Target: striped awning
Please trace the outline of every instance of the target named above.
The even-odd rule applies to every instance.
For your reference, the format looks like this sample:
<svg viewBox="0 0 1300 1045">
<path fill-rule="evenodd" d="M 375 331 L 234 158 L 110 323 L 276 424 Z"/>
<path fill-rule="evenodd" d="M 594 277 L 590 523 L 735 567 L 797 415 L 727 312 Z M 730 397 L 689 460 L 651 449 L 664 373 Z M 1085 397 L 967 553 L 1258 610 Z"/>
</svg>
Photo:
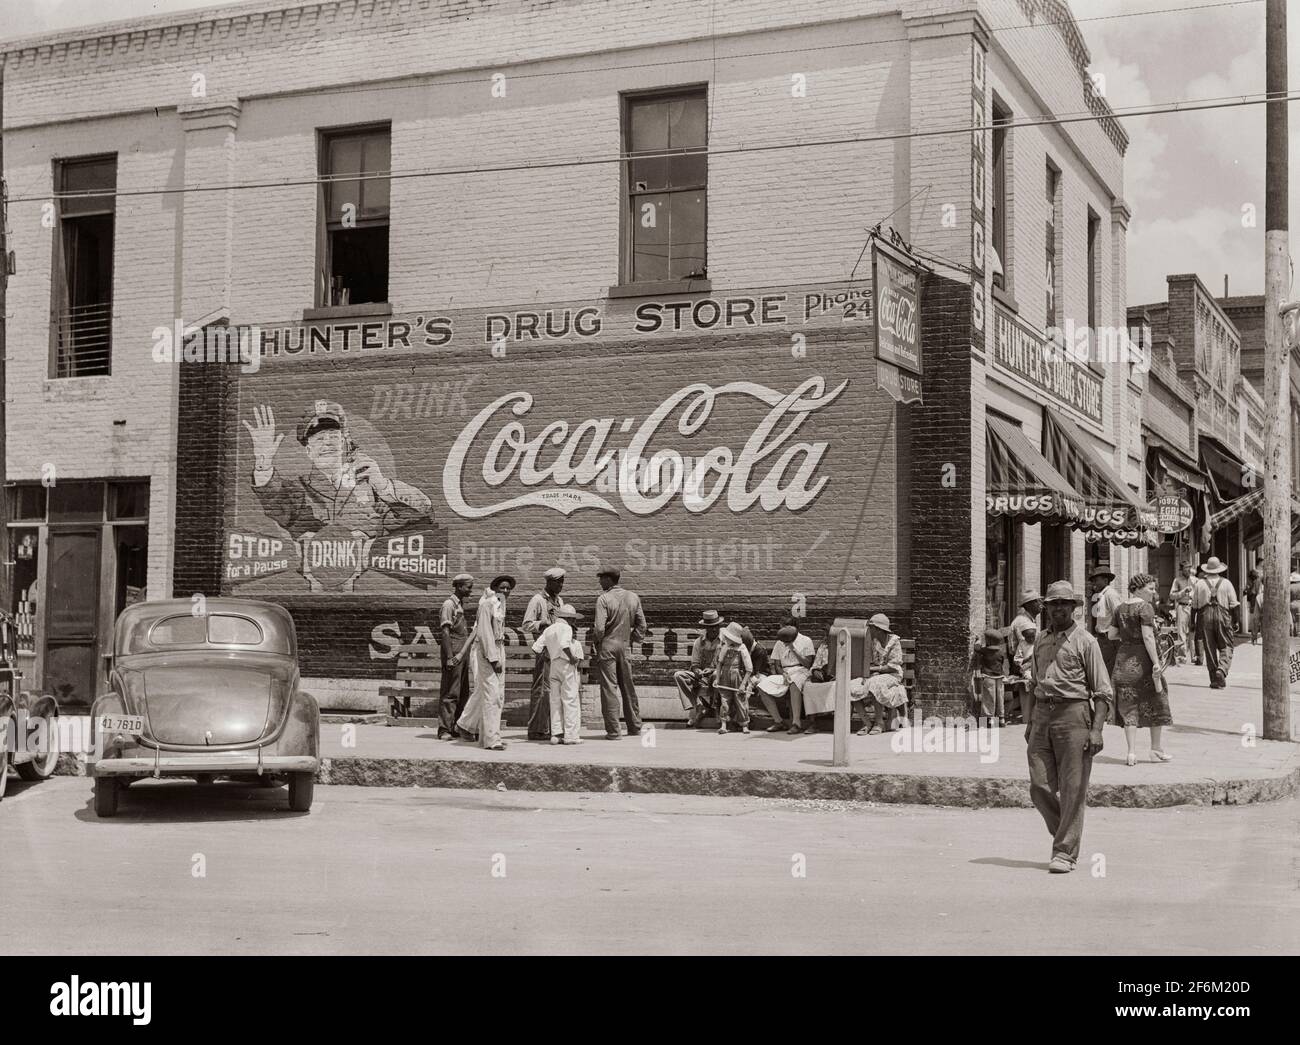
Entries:
<svg viewBox="0 0 1300 1045">
<path fill-rule="evenodd" d="M 1262 511 L 1264 503 L 1264 490 L 1261 488 L 1229 501 L 1226 505 L 1211 515 L 1209 521 L 1210 529 L 1216 530 L 1231 524 L 1249 513 Z"/>
<path fill-rule="evenodd" d="M 986 483 L 986 512 L 991 515 L 1023 518 L 1030 522 L 1073 523 L 1082 518 L 1084 504 L 1079 493 L 1033 446 L 1018 426 L 995 415 L 988 415 L 986 419 L 987 468 Z"/>
<path fill-rule="evenodd" d="M 1154 510 L 1143 504 L 1109 463 L 1091 446 L 1087 436 L 1072 421 L 1044 408 L 1044 457 L 1083 495 L 1085 508 L 1083 517 L 1074 524 L 1075 528 L 1085 530 L 1087 539 L 1098 542 L 1129 546 L 1155 545 L 1159 543 Z"/>
</svg>

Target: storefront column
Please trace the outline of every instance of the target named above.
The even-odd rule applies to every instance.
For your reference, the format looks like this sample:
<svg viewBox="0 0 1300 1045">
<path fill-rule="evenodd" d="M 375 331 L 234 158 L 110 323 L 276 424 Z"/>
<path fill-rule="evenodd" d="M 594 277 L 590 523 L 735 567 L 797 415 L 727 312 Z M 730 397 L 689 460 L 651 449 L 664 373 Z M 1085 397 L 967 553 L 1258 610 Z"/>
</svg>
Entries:
<svg viewBox="0 0 1300 1045">
<path fill-rule="evenodd" d="M 180 465 L 173 480 L 154 485 L 152 498 L 166 500 L 167 525 L 156 544 L 166 547 L 165 583 L 156 587 L 151 576 L 150 589 L 182 596 L 198 592 L 218 595 L 223 541 L 221 506 L 209 493 L 221 486 L 210 475 L 220 465 L 220 456 L 207 447 L 203 453 L 189 452 L 181 445 L 175 458 Z M 229 191 L 186 192 L 181 196 L 182 274 L 176 302 L 176 318 L 186 329 L 229 323 L 233 246 L 234 193 Z M 178 108 L 184 132 L 184 180 L 186 188 L 237 182 L 235 166 L 235 133 L 241 108 L 237 101 L 206 101 Z M 213 424 L 211 448 L 221 444 L 221 391 L 226 373 L 238 369 L 230 364 L 193 362 L 176 367 L 179 397 L 196 400 Z M 175 570 L 174 543 L 184 541 L 212 551 L 207 557 L 216 564 L 213 571 Z"/>
</svg>

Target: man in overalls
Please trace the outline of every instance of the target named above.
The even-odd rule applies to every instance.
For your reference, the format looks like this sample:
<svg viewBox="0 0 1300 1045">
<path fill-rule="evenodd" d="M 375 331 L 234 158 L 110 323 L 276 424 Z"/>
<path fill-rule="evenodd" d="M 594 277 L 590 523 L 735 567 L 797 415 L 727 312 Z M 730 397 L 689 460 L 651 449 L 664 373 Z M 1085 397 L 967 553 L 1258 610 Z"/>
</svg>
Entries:
<svg viewBox="0 0 1300 1045">
<path fill-rule="evenodd" d="M 1078 861 L 1092 758 L 1103 749 L 1103 728 L 1113 695 L 1109 674 L 1096 638 L 1072 619 L 1080 602 L 1068 580 L 1051 583 L 1044 599 L 1047 628 L 1035 641 L 1025 717 L 1031 800 L 1054 837 L 1049 872 L 1069 873 Z"/>
<path fill-rule="evenodd" d="M 453 578 L 453 592 L 443 603 L 440 611 L 438 634 L 441 658 L 441 666 L 438 739 L 456 739 L 456 722 L 463 710 L 470 693 L 470 661 L 468 646 L 470 631 L 462 605 L 473 589 L 473 577 L 465 572 Z"/>
<path fill-rule="evenodd" d="M 1211 688 L 1226 688 L 1226 678 L 1232 663 L 1235 639 L 1233 616 L 1239 605 L 1239 600 L 1231 582 L 1222 575 L 1228 567 L 1213 555 L 1202 567 L 1202 578 L 1198 579 L 1193 594 L 1193 607 L 1197 614 L 1199 633 L 1202 639 Z"/>
<path fill-rule="evenodd" d="M 649 632 L 639 596 L 620 586 L 621 568 L 607 565 L 598 570 L 597 577 L 603 591 L 597 601 L 592 635 L 600 681 L 602 711 L 607 739 L 616 740 L 622 736 L 619 724 L 619 697 L 621 693 L 623 715 L 627 725 L 627 736 L 636 736 L 640 734 L 641 720 L 628 649 L 633 642 L 643 641 Z"/>
</svg>

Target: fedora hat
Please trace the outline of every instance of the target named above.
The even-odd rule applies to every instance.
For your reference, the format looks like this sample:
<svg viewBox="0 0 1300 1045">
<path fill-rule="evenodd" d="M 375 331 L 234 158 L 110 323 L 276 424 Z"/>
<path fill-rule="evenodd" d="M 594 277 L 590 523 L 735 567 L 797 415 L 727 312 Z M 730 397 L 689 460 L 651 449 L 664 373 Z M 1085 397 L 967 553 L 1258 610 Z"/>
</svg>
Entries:
<svg viewBox="0 0 1300 1045">
<path fill-rule="evenodd" d="M 1107 566 L 1099 566 L 1089 573 L 1090 578 L 1095 578 L 1101 576 L 1107 576 L 1113 579 L 1117 575 Z"/>
<path fill-rule="evenodd" d="M 720 627 L 723 623 L 723 619 L 717 610 L 710 609 L 703 612 L 702 617 L 698 623 L 703 626 L 708 627 Z"/>
<path fill-rule="evenodd" d="M 489 588 L 494 592 L 497 588 L 498 584 L 504 581 L 509 583 L 512 592 L 517 586 L 516 579 L 511 575 L 498 575 L 492 579 Z"/>
<path fill-rule="evenodd" d="M 889 618 L 883 613 L 875 613 L 868 620 L 869 625 L 881 631 L 892 634 L 892 632 Z"/>
<path fill-rule="evenodd" d="M 1055 581 L 1049 585 L 1044 599 L 1045 603 L 1060 602 L 1071 602 L 1077 604 L 1083 602 L 1076 594 L 1070 581 Z"/>
<path fill-rule="evenodd" d="M 744 635 L 742 626 L 737 622 L 733 621 L 721 630 L 721 637 L 734 644 L 739 645 L 743 644 Z"/>
<path fill-rule="evenodd" d="M 1219 574 L 1225 572 L 1228 567 L 1215 556 L 1211 556 L 1201 567 L 1202 572 L 1208 574 Z"/>
</svg>

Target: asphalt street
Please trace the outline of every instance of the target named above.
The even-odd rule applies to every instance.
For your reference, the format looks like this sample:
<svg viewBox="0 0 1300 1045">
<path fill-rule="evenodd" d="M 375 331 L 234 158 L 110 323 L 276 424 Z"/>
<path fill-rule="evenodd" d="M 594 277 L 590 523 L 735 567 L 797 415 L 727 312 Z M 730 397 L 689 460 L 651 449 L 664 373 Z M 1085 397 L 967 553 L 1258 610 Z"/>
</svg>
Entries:
<svg viewBox="0 0 1300 1045">
<path fill-rule="evenodd" d="M 119 818 L 99 821 L 90 809 L 90 781 L 58 777 L 36 786 L 14 780 L 0 810 L 0 876 L 6 899 L 0 925 L 0 953 L 189 953 L 356 954 L 399 953 L 1010 953 L 1293 954 L 1300 949 L 1300 799 L 1237 808 L 1089 809 L 1080 868 L 1069 876 L 1048 875 L 1049 838 L 1034 810 L 945 808 L 679 796 L 319 787 L 310 814 L 287 813 L 285 791 L 147 781 L 125 794 Z"/>
</svg>

